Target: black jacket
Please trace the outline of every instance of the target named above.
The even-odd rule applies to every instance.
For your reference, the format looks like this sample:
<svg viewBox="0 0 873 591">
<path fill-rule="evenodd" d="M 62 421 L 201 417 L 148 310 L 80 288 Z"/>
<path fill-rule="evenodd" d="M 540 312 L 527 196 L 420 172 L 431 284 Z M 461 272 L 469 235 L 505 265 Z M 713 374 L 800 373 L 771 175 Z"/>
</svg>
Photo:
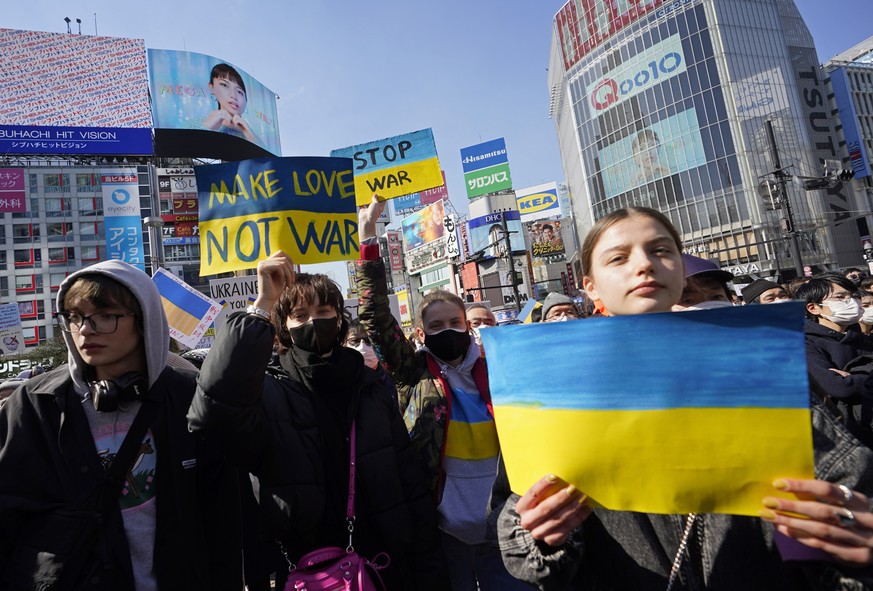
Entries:
<svg viewBox="0 0 873 591">
<path fill-rule="evenodd" d="M 280 539 L 288 549 L 292 560 L 323 545 L 346 546 L 349 537 L 344 527 L 346 485 L 327 487 L 325 474 L 331 467 L 348 481 L 348 464 L 325 462 L 325 456 L 349 447 L 344 431 L 337 441 L 328 441 L 324 414 L 315 406 L 320 403 L 309 388 L 282 368 L 267 367 L 275 335 L 271 325 L 243 313 L 231 316 L 213 346 L 200 372 L 196 395 L 188 416 L 191 430 L 221 437 L 234 461 L 258 478 L 261 533 L 269 539 Z M 355 546 L 359 553 L 371 559 L 376 552 L 388 552 L 392 565 L 385 574 L 399 587 L 414 589 L 439 588 L 445 575 L 434 509 L 417 456 L 413 450 L 395 400 L 376 379 L 375 372 L 361 371 L 350 413 L 354 418 L 357 431 L 355 497 L 356 517 Z M 363 360 L 357 352 L 348 349 L 335 351 L 334 355 L 349 355 L 363 369 Z M 326 499 L 341 499 L 339 504 L 326 505 Z"/>
<path fill-rule="evenodd" d="M 74 393 L 68 367 L 64 366 L 28 381 L 0 411 L 0 587 L 5 591 L 41 588 L 53 579 L 53 569 L 65 563 L 85 563 L 90 571 L 80 583 L 62 589 L 133 590 L 132 569 L 118 503 L 111 504 L 116 510 L 98 519 L 99 499 L 88 492 L 100 489 L 103 473 L 81 399 Z M 229 469 L 218 451 L 188 432 L 185 414 L 194 393 L 194 375 L 167 368 L 162 378 L 161 405 L 151 429 L 157 449 L 155 571 L 161 591 L 219 590 L 237 591 L 241 588 L 240 527 L 235 471 Z M 83 533 L 93 531 L 97 541 L 94 545 L 82 544 Z M 79 510 L 70 507 L 75 502 Z"/>
<path fill-rule="evenodd" d="M 870 348 L 873 341 L 856 330 L 849 330 L 843 334 L 807 319 L 804 324 L 804 330 L 808 370 L 823 392 L 834 399 L 850 404 L 860 403 L 866 375 L 852 375 L 845 378 L 829 369 L 833 368 L 841 370 L 851 361 Z"/>
</svg>

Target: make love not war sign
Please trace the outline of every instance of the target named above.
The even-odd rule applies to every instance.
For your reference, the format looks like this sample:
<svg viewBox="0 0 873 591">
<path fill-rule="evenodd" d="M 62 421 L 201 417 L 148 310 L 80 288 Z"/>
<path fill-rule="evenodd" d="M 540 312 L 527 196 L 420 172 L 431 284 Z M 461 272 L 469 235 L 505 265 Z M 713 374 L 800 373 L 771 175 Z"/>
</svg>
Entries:
<svg viewBox="0 0 873 591">
<path fill-rule="evenodd" d="M 444 182 L 437 155 L 432 129 L 426 129 L 350 147 L 333 150 L 330 156 L 352 158 L 354 162 L 354 179 L 358 205 L 368 205 L 373 193 L 377 193 L 385 200 L 443 186 Z"/>
<path fill-rule="evenodd" d="M 256 267 L 258 262 L 279 250 L 286 252 L 295 263 L 305 264 L 356 259 L 359 253 L 352 159 L 319 157 L 278 157 L 253 159 L 217 165 L 194 167 L 198 190 L 201 248 L 200 276 L 204 276 Z"/>
</svg>

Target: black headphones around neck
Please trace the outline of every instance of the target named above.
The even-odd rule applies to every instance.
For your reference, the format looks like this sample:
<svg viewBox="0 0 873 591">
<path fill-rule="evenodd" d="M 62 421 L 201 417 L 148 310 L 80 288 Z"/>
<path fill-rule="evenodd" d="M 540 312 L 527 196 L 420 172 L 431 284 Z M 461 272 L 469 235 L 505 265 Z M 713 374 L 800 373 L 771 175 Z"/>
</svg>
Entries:
<svg viewBox="0 0 873 591">
<path fill-rule="evenodd" d="M 114 380 L 104 380 L 89 382 L 90 393 L 95 409 L 99 412 L 112 412 L 116 410 L 121 402 L 132 402 L 142 398 L 148 390 L 148 385 L 145 377 L 138 372 L 128 372 Z"/>
</svg>

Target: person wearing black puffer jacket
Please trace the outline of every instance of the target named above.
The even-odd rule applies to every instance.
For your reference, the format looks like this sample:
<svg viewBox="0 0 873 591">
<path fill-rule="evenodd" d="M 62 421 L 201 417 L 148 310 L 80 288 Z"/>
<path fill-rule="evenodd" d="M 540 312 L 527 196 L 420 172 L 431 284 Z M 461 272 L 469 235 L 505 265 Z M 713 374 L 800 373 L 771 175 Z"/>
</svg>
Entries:
<svg viewBox="0 0 873 591">
<path fill-rule="evenodd" d="M 390 565 L 379 572 L 389 589 L 446 589 L 445 567 L 439 543 L 436 515 L 421 467 L 410 442 L 396 402 L 364 364 L 362 354 L 342 346 L 350 322 L 339 287 L 325 275 L 296 274 L 289 256 L 279 251 L 258 264 L 258 299 L 246 312 L 232 315 L 208 354 L 199 375 L 197 393 L 188 415 L 191 430 L 221 442 L 231 460 L 255 476 L 260 509 L 259 522 L 261 537 L 280 541 L 290 561 L 296 564 L 303 555 L 326 546 L 346 548 L 350 541 L 345 517 L 349 492 L 350 435 L 353 424 L 356 432 L 353 546 L 359 555 L 369 559 L 384 551 L 390 556 Z M 280 345 L 279 365 L 268 366 L 276 334 Z"/>
</svg>

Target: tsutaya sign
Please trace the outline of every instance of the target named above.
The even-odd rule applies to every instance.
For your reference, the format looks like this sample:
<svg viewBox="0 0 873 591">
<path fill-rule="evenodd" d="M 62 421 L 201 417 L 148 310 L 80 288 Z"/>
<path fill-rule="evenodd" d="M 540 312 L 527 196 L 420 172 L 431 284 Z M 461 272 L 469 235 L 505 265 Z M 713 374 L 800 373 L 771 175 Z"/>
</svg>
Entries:
<svg viewBox="0 0 873 591">
<path fill-rule="evenodd" d="M 344 158 L 300 157 L 296 158 L 262 158 L 217 165 L 195 167 L 198 192 L 201 242 L 201 276 L 257 267 L 257 262 L 280 250 L 286 251 L 295 263 L 304 264 L 355 259 L 359 252 L 352 160 Z"/>
</svg>

